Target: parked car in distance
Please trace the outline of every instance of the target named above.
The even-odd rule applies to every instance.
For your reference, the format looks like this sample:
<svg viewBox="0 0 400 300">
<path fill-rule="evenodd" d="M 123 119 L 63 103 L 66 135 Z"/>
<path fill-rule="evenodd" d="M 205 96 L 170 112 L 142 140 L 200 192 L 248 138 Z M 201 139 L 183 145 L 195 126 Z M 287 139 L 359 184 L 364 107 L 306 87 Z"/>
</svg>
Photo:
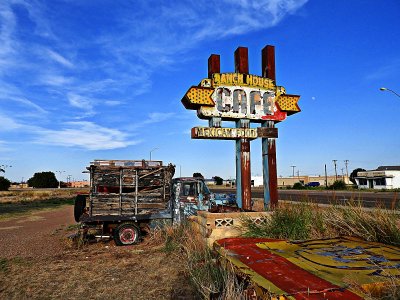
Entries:
<svg viewBox="0 0 400 300">
<path fill-rule="evenodd" d="M 320 183 L 318 182 L 310 182 L 304 185 L 307 187 L 316 187 L 320 186 Z"/>
</svg>

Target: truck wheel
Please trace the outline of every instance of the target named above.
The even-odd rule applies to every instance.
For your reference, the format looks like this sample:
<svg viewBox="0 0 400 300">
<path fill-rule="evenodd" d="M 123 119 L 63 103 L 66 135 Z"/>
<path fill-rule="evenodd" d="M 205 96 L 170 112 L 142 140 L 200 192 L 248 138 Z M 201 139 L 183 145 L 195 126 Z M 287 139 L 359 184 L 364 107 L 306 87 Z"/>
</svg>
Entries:
<svg viewBox="0 0 400 300">
<path fill-rule="evenodd" d="M 130 245 L 134 244 L 138 242 L 140 238 L 140 230 L 136 224 L 132 223 L 123 223 L 116 227 L 114 231 L 114 240 L 116 245 L 119 246 Z"/>
<path fill-rule="evenodd" d="M 75 199 L 74 208 L 74 217 L 76 222 L 80 222 L 80 218 L 83 213 L 86 206 L 86 196 L 84 195 L 77 195 Z"/>
</svg>

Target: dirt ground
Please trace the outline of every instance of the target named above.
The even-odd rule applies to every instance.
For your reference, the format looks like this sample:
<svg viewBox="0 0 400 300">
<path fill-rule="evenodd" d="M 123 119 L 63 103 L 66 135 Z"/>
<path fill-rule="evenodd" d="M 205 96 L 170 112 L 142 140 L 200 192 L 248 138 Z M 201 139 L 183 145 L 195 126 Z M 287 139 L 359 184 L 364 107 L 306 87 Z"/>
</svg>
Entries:
<svg viewBox="0 0 400 300">
<path fill-rule="evenodd" d="M 194 299 L 195 292 L 187 277 L 183 263 L 175 253 L 166 253 L 163 249 L 163 244 L 148 237 L 141 244 L 125 247 L 116 247 L 113 242 L 100 242 L 77 249 L 67 242 L 67 236 L 75 232 L 72 206 L 64 206 L 55 210 L 35 212 L 5 220 L 0 221 L 0 299 L 111 299 Z"/>
</svg>

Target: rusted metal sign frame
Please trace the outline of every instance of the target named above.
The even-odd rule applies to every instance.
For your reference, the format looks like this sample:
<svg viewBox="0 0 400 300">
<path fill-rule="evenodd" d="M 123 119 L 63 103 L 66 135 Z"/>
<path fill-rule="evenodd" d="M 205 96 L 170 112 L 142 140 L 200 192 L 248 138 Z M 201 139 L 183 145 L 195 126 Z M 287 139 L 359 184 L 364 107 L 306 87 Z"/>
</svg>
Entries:
<svg viewBox="0 0 400 300">
<path fill-rule="evenodd" d="M 237 200 L 240 196 L 241 202 L 241 209 L 250 211 L 252 209 L 251 202 L 251 172 L 250 139 L 241 139 L 236 142 L 236 151 L 237 193 Z M 234 54 L 235 72 L 240 73 L 247 74 L 249 73 L 248 56 L 248 49 L 244 47 L 238 47 Z M 236 122 L 236 128 L 250 128 L 250 120 L 243 119 Z"/>
<path fill-rule="evenodd" d="M 283 87 L 276 85 L 275 64 L 275 47 L 268 45 L 262 49 L 261 58 L 262 76 L 249 74 L 248 51 L 247 47 L 238 47 L 234 53 L 235 73 L 220 73 L 220 55 L 212 54 L 208 60 L 208 78 L 202 80 L 198 86 L 192 86 L 181 100 L 186 109 L 197 109 L 198 118 L 208 119 L 210 128 L 204 128 L 208 134 L 199 134 L 200 127 L 192 128 L 192 138 L 200 139 L 204 138 L 213 139 L 235 140 L 236 162 L 236 190 L 238 207 L 251 211 L 251 175 L 250 152 L 250 140 L 256 138 L 256 136 L 244 136 L 240 138 L 236 135 L 227 133 L 227 128 L 221 128 L 221 121 L 234 121 L 237 129 L 250 128 L 250 122 L 262 124 L 257 130 L 257 136 L 262 138 L 262 150 L 264 197 L 264 208 L 276 207 L 278 201 L 276 155 L 276 145 L 275 140 L 278 136 L 275 123 L 285 120 L 286 116 L 301 111 L 297 103 L 300 96 L 296 95 L 288 95 Z M 239 93 L 243 92 L 246 103 L 244 112 L 242 105 L 239 112 L 236 106 L 243 101 L 243 96 L 237 94 L 235 99 L 235 92 Z M 253 92 L 258 92 L 262 99 L 256 102 L 255 98 L 250 98 Z M 250 91 L 255 87 L 258 91 Z M 273 104 L 268 104 L 272 98 Z M 259 107 L 262 102 L 263 108 Z M 249 97 L 245 96 L 250 93 Z"/>
<path fill-rule="evenodd" d="M 264 208 L 272 207 L 272 208 L 276 206 L 278 202 L 277 179 L 276 152 L 276 147 L 275 138 L 262 138 L 262 153 L 263 175 L 264 197 Z M 276 81 L 275 62 L 275 47 L 268 45 L 262 49 L 262 73 L 263 77 L 271 78 L 274 82 Z M 270 121 L 267 121 L 262 124 L 262 128 L 274 128 L 274 122 Z"/>
</svg>

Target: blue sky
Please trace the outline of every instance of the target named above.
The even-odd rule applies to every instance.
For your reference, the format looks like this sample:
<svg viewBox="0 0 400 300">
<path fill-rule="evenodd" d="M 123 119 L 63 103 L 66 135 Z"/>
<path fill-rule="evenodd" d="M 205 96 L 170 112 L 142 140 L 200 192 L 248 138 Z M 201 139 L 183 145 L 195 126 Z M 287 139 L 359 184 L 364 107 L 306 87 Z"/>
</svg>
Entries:
<svg viewBox="0 0 400 300">
<path fill-rule="evenodd" d="M 92 159 L 148 159 L 151 149 L 153 159 L 175 163 L 184 177 L 200 171 L 205 176 L 235 177 L 234 141 L 190 140 L 190 127 L 207 126 L 207 122 L 197 119 L 195 111 L 186 111 L 180 101 L 188 88 L 207 76 L 207 60 L 211 53 L 221 54 L 221 72 L 234 72 L 233 53 L 238 46 L 249 47 L 250 73 L 260 75 L 261 63 L 261 50 L 266 44 L 275 45 L 277 84 L 285 87 L 288 93 L 302 95 L 299 102 L 302 112 L 289 117 L 278 125 L 277 155 L 278 175 L 286 176 L 292 173 L 291 164 L 302 174 L 323 174 L 326 163 L 330 174 L 334 173 L 332 159 L 338 159 L 338 173 L 348 159 L 350 171 L 358 167 L 372 169 L 380 165 L 399 165 L 400 132 L 399 127 L 400 99 L 391 93 L 378 90 L 382 85 L 400 92 L 400 2 L 396 0 L 362 1 L 250 0 L 145 1 L 1 0 L 0 5 L 0 165 L 12 165 L 4 175 L 14 181 L 26 180 L 36 172 L 62 170 L 61 181 L 70 175 L 77 180 L 87 178 L 82 172 Z M 261 143 L 257 140 L 251 143 L 253 175 L 261 174 Z M 234 127 L 230 122 L 223 122 L 224 127 Z"/>
</svg>

